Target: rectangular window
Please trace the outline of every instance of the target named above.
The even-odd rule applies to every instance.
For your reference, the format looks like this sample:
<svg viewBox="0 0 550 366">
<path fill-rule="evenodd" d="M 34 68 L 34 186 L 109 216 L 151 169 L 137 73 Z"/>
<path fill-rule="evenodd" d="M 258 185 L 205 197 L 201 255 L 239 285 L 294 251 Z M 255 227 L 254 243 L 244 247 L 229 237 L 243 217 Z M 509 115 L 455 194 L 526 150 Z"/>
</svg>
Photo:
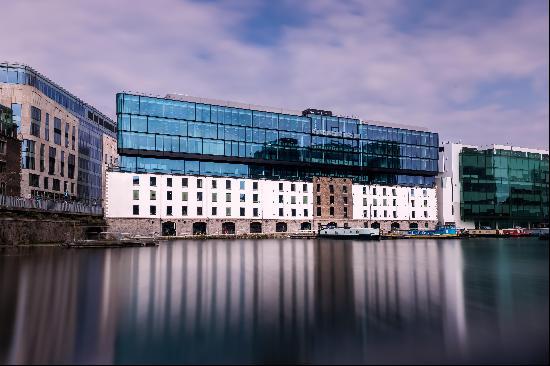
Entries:
<svg viewBox="0 0 550 366">
<path fill-rule="evenodd" d="M 253 215 L 254 217 L 258 217 L 259 216 L 259 212 L 258 208 L 253 208 Z"/>
<path fill-rule="evenodd" d="M 393 211 L 393 218 L 397 218 L 397 212 L 395 211 Z"/>
<path fill-rule="evenodd" d="M 424 200 L 424 207 L 427 207 L 428 206 L 427 201 L 428 200 Z"/>
<path fill-rule="evenodd" d="M 373 215 L 376 219 L 377 215 L 377 210 L 373 210 Z"/>
<path fill-rule="evenodd" d="M 212 216 L 216 216 L 217 214 L 217 207 L 212 207 L 211 213 L 212 211 Z"/>
<path fill-rule="evenodd" d="M 296 197 L 295 196 L 291 196 L 291 204 L 296 204 Z"/>
<path fill-rule="evenodd" d="M 188 214 L 188 207 L 186 206 L 182 206 L 182 216 L 187 216 Z"/>
<path fill-rule="evenodd" d="M 316 187 L 316 191 L 319 192 L 320 192 L 320 184 L 317 184 Z"/>
<path fill-rule="evenodd" d="M 203 193 L 201 192 L 197 192 L 197 201 L 200 201 L 198 202 L 202 201 L 203 197 Z"/>
<path fill-rule="evenodd" d="M 156 185 L 156 177 L 150 177 L 150 186 L 155 187 Z"/>
<path fill-rule="evenodd" d="M 377 199 L 373 199 L 373 206 L 377 206 Z"/>
<path fill-rule="evenodd" d="M 411 188 L 410 194 L 413 198 L 414 196 L 414 190 L 415 189 Z"/>
<path fill-rule="evenodd" d="M 65 147 L 68 148 L 69 146 L 69 124 L 67 123 L 65 123 Z"/>
<path fill-rule="evenodd" d="M 386 218 L 387 216 L 387 210 L 384 210 L 383 214 L 384 216 L 382 217 Z"/>
<path fill-rule="evenodd" d="M 60 181 L 57 179 L 53 179 L 52 190 L 59 191 L 60 191 Z"/>
<path fill-rule="evenodd" d="M 133 190 L 133 200 L 139 200 L 139 190 Z"/>
<path fill-rule="evenodd" d="M 59 118 L 55 117 L 54 118 L 54 143 L 58 145 L 61 145 L 61 121 Z"/>
<path fill-rule="evenodd" d="M 35 168 L 35 141 L 29 140 L 23 140 L 22 142 L 21 153 L 22 161 L 21 159 L 21 164 L 23 169 L 29 169 L 34 170 Z"/>
<path fill-rule="evenodd" d="M 426 197 L 427 195 L 427 190 L 424 189 L 423 192 L 423 196 Z"/>
<path fill-rule="evenodd" d="M 363 198 L 363 206 L 367 206 L 367 198 Z"/>
<path fill-rule="evenodd" d="M 231 193 L 226 193 L 226 202 L 231 202 Z"/>
<path fill-rule="evenodd" d="M 73 126 L 72 129 L 72 133 L 71 137 L 72 141 L 71 147 L 74 152 L 75 148 L 75 144 L 76 134 L 75 126 Z"/>
<path fill-rule="evenodd" d="M 385 197 L 386 193 L 386 188 L 383 188 L 383 194 Z"/>
<path fill-rule="evenodd" d="M 366 218 L 367 216 L 367 210 L 363 210 L 363 217 Z"/>
<path fill-rule="evenodd" d="M 41 111 L 40 109 L 33 106 L 31 106 L 31 119 L 30 134 L 37 137 L 40 137 L 41 121 Z"/>
<path fill-rule="evenodd" d="M 283 208 L 279 208 L 279 215 L 280 217 L 284 216 L 284 209 Z"/>
<path fill-rule="evenodd" d="M 343 214 L 344 218 L 347 218 L 348 216 L 348 209 L 349 208 L 345 207 L 343 209 Z"/>
<path fill-rule="evenodd" d="M 34 187 L 39 187 L 39 175 L 34 174 L 30 173 L 29 174 L 29 186 Z"/>
<path fill-rule="evenodd" d="M 188 178 L 182 178 L 182 187 L 187 188 L 188 186 Z"/>
<path fill-rule="evenodd" d="M 295 191 L 295 185 L 293 182 L 291 185 L 291 191 Z"/>
<path fill-rule="evenodd" d="M 226 216 L 231 216 L 231 209 L 230 207 L 226 207 Z"/>
<path fill-rule="evenodd" d="M 295 217 L 296 215 L 296 209 L 291 209 L 291 216 Z"/>
<path fill-rule="evenodd" d="M 330 207 L 329 210 L 329 214 L 330 216 L 334 216 L 334 207 Z"/>
<path fill-rule="evenodd" d="M 68 161 L 68 178 L 73 179 L 74 179 L 75 167 L 75 155 L 71 154 L 69 154 Z"/>
<path fill-rule="evenodd" d="M 44 172 L 45 170 L 45 145 L 43 144 L 41 144 L 40 149 L 40 172 Z"/>
<path fill-rule="evenodd" d="M 167 187 L 172 187 L 172 178 L 167 178 Z"/>
<path fill-rule="evenodd" d="M 415 218 L 415 211 L 412 211 L 412 218 Z"/>
<path fill-rule="evenodd" d="M 49 147 L 49 165 L 48 174 L 53 175 L 55 174 L 56 153 L 56 149 L 52 147 Z"/>
<path fill-rule="evenodd" d="M 133 215 L 139 215 L 139 205 L 133 205 Z"/>
<path fill-rule="evenodd" d="M 283 191 L 283 183 L 279 183 L 279 191 Z"/>
<path fill-rule="evenodd" d="M 231 189 L 231 180 L 226 180 L 226 189 Z"/>
<path fill-rule="evenodd" d="M 253 190 L 258 190 L 258 182 L 253 182 Z"/>
<path fill-rule="evenodd" d="M 133 176 L 133 184 L 134 186 L 139 185 L 139 176 Z"/>
<path fill-rule="evenodd" d="M 396 189 L 392 189 L 392 195 L 395 196 L 396 196 Z"/>
<path fill-rule="evenodd" d="M 308 209 L 304 209 L 304 217 L 308 217 Z"/>
<path fill-rule="evenodd" d="M 150 208 L 150 215 L 156 215 L 156 206 L 151 205 Z"/>
<path fill-rule="evenodd" d="M 240 209 L 240 215 L 241 217 L 245 216 L 245 209 L 246 208 L 242 207 Z"/>
<path fill-rule="evenodd" d="M 347 186 L 344 185 L 342 188 L 343 193 L 347 193 Z"/>
<path fill-rule="evenodd" d="M 188 201 L 188 192 L 182 192 L 182 201 Z"/>
<path fill-rule="evenodd" d="M 411 206 L 414 207 L 415 207 L 415 201 L 413 200 L 411 200 Z"/>
<path fill-rule="evenodd" d="M 245 194 L 240 194 L 240 202 L 245 202 Z"/>
<path fill-rule="evenodd" d="M 329 185 L 329 191 L 332 195 L 334 192 L 334 185 Z"/>
<path fill-rule="evenodd" d="M 424 217 L 427 218 L 428 216 L 428 212 L 426 211 L 424 211 Z"/>
<path fill-rule="evenodd" d="M 321 216 L 321 207 L 317 207 L 317 214 L 316 212 L 317 216 Z"/>
<path fill-rule="evenodd" d="M 203 212 L 203 208 L 201 207 L 197 207 L 197 216 L 202 216 Z"/>
<path fill-rule="evenodd" d="M 150 190 L 150 200 L 156 200 L 156 191 L 152 190 Z"/>
<path fill-rule="evenodd" d="M 373 190 L 373 195 L 374 195 L 378 194 L 376 192 L 376 187 L 374 187 Z"/>
<path fill-rule="evenodd" d="M 258 195 L 259 194 L 253 194 L 253 203 L 257 203 L 259 202 Z"/>
<path fill-rule="evenodd" d="M 173 212 L 172 214 L 172 206 L 167 206 L 167 210 L 166 215 L 168 216 L 172 216 Z"/>
<path fill-rule="evenodd" d="M 172 200 L 172 191 L 167 191 L 167 200 L 170 201 Z"/>
<path fill-rule="evenodd" d="M 43 179 L 44 184 L 43 188 L 45 189 L 49 189 L 49 181 L 48 177 L 44 177 L 44 181 Z"/>
<path fill-rule="evenodd" d="M 240 190 L 244 190 L 245 188 L 245 181 L 241 181 L 239 182 L 240 184 Z"/>
<path fill-rule="evenodd" d="M 202 188 L 203 185 L 201 184 L 203 183 L 202 179 L 197 179 L 197 188 Z"/>
<path fill-rule="evenodd" d="M 284 203 L 284 200 L 283 195 L 279 195 L 279 203 Z"/>
<path fill-rule="evenodd" d="M 383 206 L 387 206 L 387 200 L 385 199 L 383 199 Z"/>
<path fill-rule="evenodd" d="M 329 204 L 334 204 L 334 196 L 330 196 L 329 200 Z"/>
<path fill-rule="evenodd" d="M 396 206 L 396 199 L 393 199 L 392 205 L 395 206 Z"/>
<path fill-rule="evenodd" d="M 217 202 L 217 193 L 212 193 L 212 199 L 211 201 L 213 202 Z"/>
<path fill-rule="evenodd" d="M 65 167 L 65 152 L 63 151 L 61 151 L 60 169 L 60 174 L 63 178 L 64 177 Z"/>
<path fill-rule="evenodd" d="M 307 184 L 303 184 L 303 192 L 308 192 L 308 185 Z"/>
<path fill-rule="evenodd" d="M 320 205 L 321 203 L 321 196 L 319 196 L 321 195 L 317 196 L 317 205 Z"/>
<path fill-rule="evenodd" d="M 214 178 L 214 180 L 212 180 L 212 188 L 215 189 L 217 188 L 217 182 Z"/>
<path fill-rule="evenodd" d="M 308 196 L 303 196 L 303 204 L 308 204 Z"/>
<path fill-rule="evenodd" d="M 348 199 L 347 196 L 345 197 L 343 197 L 343 203 L 346 204 L 348 203 Z"/>
<path fill-rule="evenodd" d="M 363 187 L 363 194 L 367 194 L 366 189 L 366 187 Z"/>
<path fill-rule="evenodd" d="M 46 113 L 45 118 L 45 122 L 44 137 L 46 141 L 49 141 L 49 113 Z"/>
</svg>

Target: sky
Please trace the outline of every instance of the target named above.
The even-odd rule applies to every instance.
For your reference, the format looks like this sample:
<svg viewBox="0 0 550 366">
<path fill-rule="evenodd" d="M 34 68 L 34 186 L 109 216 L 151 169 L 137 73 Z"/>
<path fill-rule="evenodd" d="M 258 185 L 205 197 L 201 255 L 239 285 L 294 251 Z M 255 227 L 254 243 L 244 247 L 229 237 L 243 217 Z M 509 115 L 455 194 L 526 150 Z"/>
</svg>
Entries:
<svg viewBox="0 0 550 366">
<path fill-rule="evenodd" d="M 153 1 L 109 0 L 80 1 L 64 0 L 20 0 L 1 3 L 0 61 L 26 63 L 109 116 L 115 117 L 115 93 L 122 91 L 132 91 L 162 96 L 175 93 L 300 110 L 311 108 L 331 110 L 336 114 L 428 128 L 440 134 L 440 140 L 480 145 L 502 144 L 549 149 L 549 6 L 547 0 L 386 0 L 382 1 L 296 0 L 157 0 Z"/>
</svg>

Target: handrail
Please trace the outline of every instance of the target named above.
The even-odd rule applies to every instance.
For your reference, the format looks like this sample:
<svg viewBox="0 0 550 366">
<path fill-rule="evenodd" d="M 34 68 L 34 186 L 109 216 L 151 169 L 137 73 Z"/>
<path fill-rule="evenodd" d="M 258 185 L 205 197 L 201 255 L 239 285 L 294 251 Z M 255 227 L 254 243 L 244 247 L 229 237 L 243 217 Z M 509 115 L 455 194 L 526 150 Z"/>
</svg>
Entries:
<svg viewBox="0 0 550 366">
<path fill-rule="evenodd" d="M 11 209 L 30 209 L 42 211 L 66 213 L 83 214 L 102 216 L 103 214 L 103 208 L 100 206 L 89 205 L 76 201 L 75 202 L 54 200 L 43 198 L 26 198 L 14 196 L 8 196 L 0 195 L 0 207 Z"/>
</svg>

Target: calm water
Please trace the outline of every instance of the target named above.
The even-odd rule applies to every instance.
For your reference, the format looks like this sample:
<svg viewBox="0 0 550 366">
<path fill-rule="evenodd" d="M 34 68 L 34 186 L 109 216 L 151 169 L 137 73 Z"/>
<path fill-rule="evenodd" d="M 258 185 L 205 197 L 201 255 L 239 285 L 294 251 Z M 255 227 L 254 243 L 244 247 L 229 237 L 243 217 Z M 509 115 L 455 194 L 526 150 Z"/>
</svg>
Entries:
<svg viewBox="0 0 550 366">
<path fill-rule="evenodd" d="M 548 363 L 549 311 L 548 243 L 535 239 L 483 239 L 479 240 L 432 240 L 367 242 L 353 241 L 297 240 L 174 241 L 152 248 L 70 250 L 50 247 L 0 251 L 0 363 L 276 363 L 463 363 Z"/>
</svg>

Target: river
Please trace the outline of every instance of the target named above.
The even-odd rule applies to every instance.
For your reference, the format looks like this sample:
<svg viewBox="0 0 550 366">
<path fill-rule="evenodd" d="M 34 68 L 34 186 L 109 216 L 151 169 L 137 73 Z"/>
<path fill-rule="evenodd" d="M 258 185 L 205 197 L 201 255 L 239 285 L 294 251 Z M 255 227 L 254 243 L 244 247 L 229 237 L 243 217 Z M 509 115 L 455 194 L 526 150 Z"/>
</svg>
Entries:
<svg viewBox="0 0 550 366">
<path fill-rule="evenodd" d="M 220 240 L 162 242 L 157 248 L 90 249 L 67 249 L 55 247 L 0 248 L 0 363 L 12 364 L 29 363 L 372 363 L 548 363 L 549 313 L 548 242 L 529 238 L 514 239 L 414 240 L 391 240 L 374 242 L 315 240 Z"/>
</svg>

